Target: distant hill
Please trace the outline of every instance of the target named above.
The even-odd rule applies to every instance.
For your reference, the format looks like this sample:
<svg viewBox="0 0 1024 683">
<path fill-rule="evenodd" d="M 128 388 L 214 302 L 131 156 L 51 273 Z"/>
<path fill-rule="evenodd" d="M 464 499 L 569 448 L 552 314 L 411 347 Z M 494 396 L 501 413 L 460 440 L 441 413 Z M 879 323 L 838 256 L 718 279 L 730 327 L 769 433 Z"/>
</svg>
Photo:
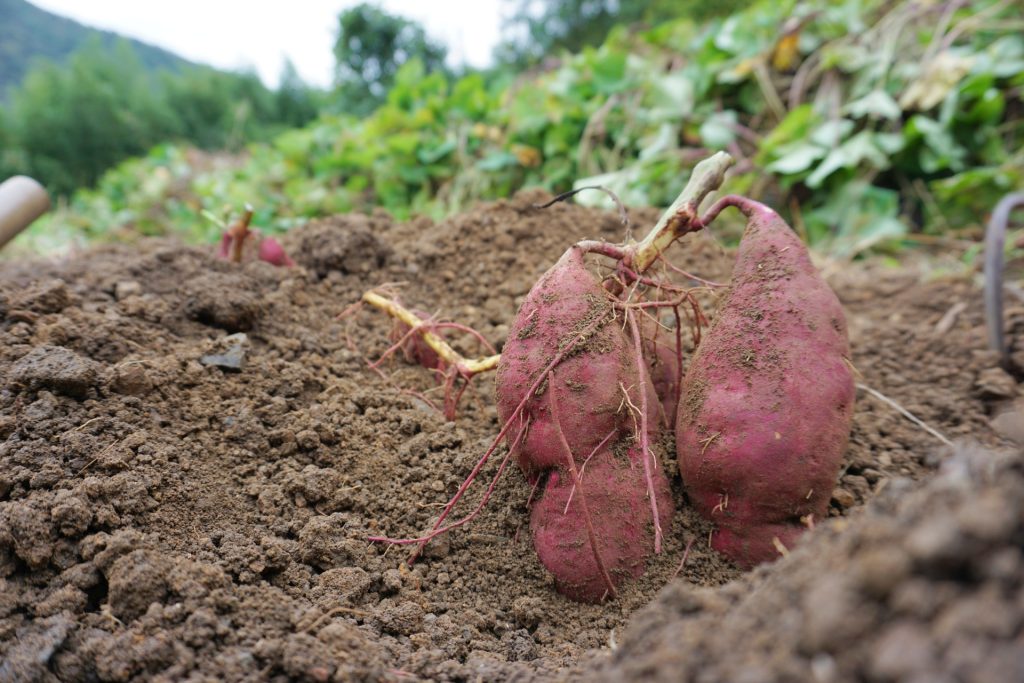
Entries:
<svg viewBox="0 0 1024 683">
<path fill-rule="evenodd" d="M 0 0 L 0 101 L 9 87 L 20 83 L 36 59 L 44 58 L 58 63 L 95 36 L 108 45 L 122 39 L 129 42 L 144 65 L 149 69 L 177 69 L 192 63 L 166 50 L 111 32 L 88 27 L 70 19 L 53 14 L 37 7 L 24 0 Z"/>
</svg>

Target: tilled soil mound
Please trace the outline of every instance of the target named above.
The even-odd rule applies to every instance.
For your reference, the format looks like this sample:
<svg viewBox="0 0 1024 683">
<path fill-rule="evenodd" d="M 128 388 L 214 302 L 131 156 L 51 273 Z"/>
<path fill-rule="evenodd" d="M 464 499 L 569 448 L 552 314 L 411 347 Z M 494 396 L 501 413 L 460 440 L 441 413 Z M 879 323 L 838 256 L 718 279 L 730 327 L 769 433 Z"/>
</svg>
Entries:
<svg viewBox="0 0 1024 683">
<path fill-rule="evenodd" d="M 505 475 L 488 507 L 472 523 L 430 544 L 424 557 L 408 568 L 406 549 L 367 542 L 371 535 L 410 536 L 425 531 L 499 430 L 489 377 L 478 378 L 454 423 L 446 423 L 420 396 L 437 396 L 428 371 L 394 360 L 375 371 L 367 365 L 387 349 L 390 324 L 380 313 L 348 309 L 368 287 L 398 282 L 405 304 L 473 326 L 500 347 L 521 297 L 568 245 L 586 236 L 621 241 L 622 229 L 615 216 L 571 206 L 534 210 L 538 195 L 525 194 L 439 222 L 395 223 L 385 215 L 336 217 L 295 230 L 284 241 L 299 268 L 215 262 L 211 252 L 159 241 L 96 249 L 60 264 L 2 264 L 0 275 L 0 681 L 263 680 L 544 680 L 593 677 L 700 681 L 843 680 L 1024 680 L 1024 465 L 992 425 L 1010 434 L 1024 416 L 992 418 L 1022 394 L 1017 381 L 986 348 L 979 289 L 958 277 L 927 280 L 916 269 L 871 263 L 828 268 L 830 280 L 847 309 L 854 359 L 864 389 L 859 392 L 853 434 L 828 519 L 783 560 L 744 576 L 707 547 L 708 528 L 688 509 L 668 443 L 663 444 L 678 510 L 664 553 L 612 603 L 582 606 L 560 596 L 530 547 L 526 508 L 530 488 L 517 470 Z M 704 234 L 674 249 L 674 263 L 704 277 L 726 281 L 732 257 Z M 971 445 L 954 449 L 908 419 L 885 396 L 950 439 Z M 1011 333 L 1021 339 L 1024 310 L 1009 310 Z M 460 509 L 470 511 L 483 492 L 479 482 Z M 633 215 L 641 231 L 657 217 L 650 211 Z M 680 571 L 683 547 L 693 539 L 693 549 Z"/>
</svg>

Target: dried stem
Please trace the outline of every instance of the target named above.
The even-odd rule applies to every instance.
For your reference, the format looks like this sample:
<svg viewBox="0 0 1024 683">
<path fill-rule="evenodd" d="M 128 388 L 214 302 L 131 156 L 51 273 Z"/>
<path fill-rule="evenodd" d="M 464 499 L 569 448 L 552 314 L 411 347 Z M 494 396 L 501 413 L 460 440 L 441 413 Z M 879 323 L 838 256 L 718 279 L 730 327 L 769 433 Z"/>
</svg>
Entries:
<svg viewBox="0 0 1024 683">
<path fill-rule="evenodd" d="M 725 172 L 734 162 L 733 158 L 725 152 L 719 152 L 711 157 L 700 162 L 694 169 L 686 186 L 670 207 L 666 210 L 650 233 L 639 243 L 633 246 L 632 263 L 626 264 L 639 273 L 646 271 L 673 242 L 682 236 L 702 227 L 697 220 L 700 205 L 709 194 L 719 188 L 724 180 Z"/>
<path fill-rule="evenodd" d="M 430 330 L 437 325 L 422 319 L 393 300 L 372 291 L 363 294 L 362 301 L 374 306 L 418 332 L 431 349 L 435 351 L 442 360 L 466 375 L 471 376 L 494 369 L 497 365 L 500 355 L 496 354 L 480 359 L 467 359 L 457 352 L 443 339 Z"/>
<path fill-rule="evenodd" d="M 628 227 L 630 223 L 626 207 L 616 193 L 609 189 L 602 186 L 595 185 L 591 186 L 583 186 L 560 194 L 544 204 L 534 204 L 533 208 L 542 209 L 548 208 L 556 203 L 561 202 L 585 190 L 597 190 L 603 192 L 611 198 L 619 213 L 620 220 L 623 225 Z"/>
<path fill-rule="evenodd" d="M 249 226 L 253 217 L 254 212 L 252 206 L 246 205 L 245 211 L 240 219 L 228 230 L 231 237 L 231 261 L 238 264 L 242 261 L 244 245 L 249 235 Z"/>
<path fill-rule="evenodd" d="M 894 400 L 872 388 L 858 382 L 857 388 L 863 390 L 889 405 L 906 418 L 948 446 L 953 446 L 952 441 L 911 413 L 905 408 Z"/>
</svg>

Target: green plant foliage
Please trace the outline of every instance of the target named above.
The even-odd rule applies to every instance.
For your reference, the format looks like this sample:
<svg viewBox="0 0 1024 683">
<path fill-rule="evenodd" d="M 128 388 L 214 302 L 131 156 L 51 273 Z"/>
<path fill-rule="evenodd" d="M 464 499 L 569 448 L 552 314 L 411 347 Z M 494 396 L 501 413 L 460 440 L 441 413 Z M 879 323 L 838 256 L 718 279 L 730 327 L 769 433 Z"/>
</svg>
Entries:
<svg viewBox="0 0 1024 683">
<path fill-rule="evenodd" d="M 287 66 L 280 91 L 269 91 L 255 74 L 221 72 L 208 67 L 184 66 L 176 71 L 151 72 L 140 62 L 130 44 L 121 41 L 112 50 L 96 39 L 71 56 L 64 65 L 41 61 L 29 74 L 21 86 L 12 90 L 10 104 L 0 116 L 0 172 L 32 174 L 57 196 L 94 183 L 109 168 L 128 157 L 144 154 L 151 147 L 169 140 L 180 140 L 203 148 L 237 150 L 252 140 L 267 140 L 291 126 L 304 124 L 316 116 L 319 102 Z"/>
<path fill-rule="evenodd" d="M 429 39 L 422 27 L 417 23 L 386 12 L 371 4 L 363 3 L 342 12 L 339 16 L 338 36 L 334 48 L 336 63 L 336 81 L 341 110 L 354 114 L 368 114 L 384 101 L 402 65 L 412 60 L 418 60 L 430 71 L 443 70 L 447 51 L 444 46 Z"/>
<path fill-rule="evenodd" d="M 127 157 L 142 153 L 158 141 L 170 136 L 175 124 L 173 116 L 150 87 L 147 74 L 129 46 L 123 42 L 111 53 L 98 42 L 91 42 L 63 67 L 45 63 L 32 70 L 22 86 L 13 93 L 10 109 L 12 138 L 23 159 L 21 171 L 35 176 L 60 192 L 91 183 L 115 163 Z"/>
<path fill-rule="evenodd" d="M 142 64 L 149 70 L 175 70 L 192 64 L 163 49 L 138 41 L 124 38 L 114 33 L 85 26 L 70 19 L 47 12 L 24 0 L 0 0 L 0 103 L 4 102 L 7 89 L 19 85 L 37 60 L 43 59 L 60 63 L 92 41 L 111 49 L 119 42 L 129 42 Z"/>
<path fill-rule="evenodd" d="M 543 57 L 559 51 L 580 52 L 583 48 L 600 45 L 615 27 L 638 24 L 650 26 L 682 18 L 700 21 L 729 14 L 748 4 L 747 0 L 719 0 L 713 3 L 702 0 L 543 0 L 505 0 L 513 9 L 510 20 L 504 30 L 512 35 L 498 47 L 498 57 L 505 63 L 523 66 L 535 63 Z"/>
<path fill-rule="evenodd" d="M 848 255 L 919 232 L 975 231 L 1001 195 L 1024 184 L 1024 102 L 1024 11 L 1019 4 L 993 1 L 894 3 L 877 0 L 760 1 L 739 13 L 699 26 L 688 20 L 666 22 L 643 32 L 612 31 L 604 45 L 564 57 L 554 67 L 521 75 L 451 78 L 412 59 L 398 70 L 385 100 L 370 116 L 330 115 L 227 159 L 164 146 L 107 174 L 96 190 L 76 194 L 66 212 L 55 214 L 42 229 L 97 236 L 122 235 L 125 229 L 150 233 L 176 232 L 211 241 L 216 231 L 200 212 L 226 216 L 248 202 L 259 208 L 255 223 L 266 231 L 283 230 L 312 216 L 382 207 L 401 218 L 417 213 L 440 216 L 480 199 L 503 197 L 528 184 L 559 192 L 583 184 L 605 184 L 630 204 L 665 205 L 672 199 L 695 162 L 722 147 L 739 159 L 726 189 L 742 191 L 780 208 L 800 231 L 821 248 Z M 579 201 L 605 201 L 595 193 Z"/>
</svg>

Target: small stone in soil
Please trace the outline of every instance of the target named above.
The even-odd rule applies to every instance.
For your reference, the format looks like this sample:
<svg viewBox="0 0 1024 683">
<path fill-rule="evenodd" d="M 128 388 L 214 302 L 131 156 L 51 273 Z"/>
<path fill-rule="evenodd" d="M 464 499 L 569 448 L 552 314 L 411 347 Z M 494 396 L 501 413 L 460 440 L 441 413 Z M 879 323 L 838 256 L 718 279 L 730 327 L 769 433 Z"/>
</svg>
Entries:
<svg viewBox="0 0 1024 683">
<path fill-rule="evenodd" d="M 114 293 L 116 301 L 121 301 L 131 296 L 142 294 L 142 288 L 139 282 L 132 280 L 124 280 L 116 283 L 114 287 Z"/>
<path fill-rule="evenodd" d="M 219 367 L 223 370 L 238 372 L 244 369 L 248 348 L 248 337 L 243 332 L 225 337 L 224 342 L 234 342 L 222 353 L 208 354 L 201 357 L 200 361 L 203 365 Z"/>
<path fill-rule="evenodd" d="M 144 367 L 138 363 L 128 363 L 120 366 L 116 369 L 112 387 L 118 393 L 134 396 L 143 396 L 153 388 L 153 383 Z"/>
<path fill-rule="evenodd" d="M 856 502 L 856 497 L 849 491 L 840 488 L 835 490 L 833 493 L 832 498 L 836 505 L 844 509 L 852 507 Z"/>
<path fill-rule="evenodd" d="M 1024 399 L 1019 399 L 1012 407 L 1001 412 L 991 420 L 991 426 L 1002 437 L 1010 440 L 1024 446 Z"/>
</svg>

